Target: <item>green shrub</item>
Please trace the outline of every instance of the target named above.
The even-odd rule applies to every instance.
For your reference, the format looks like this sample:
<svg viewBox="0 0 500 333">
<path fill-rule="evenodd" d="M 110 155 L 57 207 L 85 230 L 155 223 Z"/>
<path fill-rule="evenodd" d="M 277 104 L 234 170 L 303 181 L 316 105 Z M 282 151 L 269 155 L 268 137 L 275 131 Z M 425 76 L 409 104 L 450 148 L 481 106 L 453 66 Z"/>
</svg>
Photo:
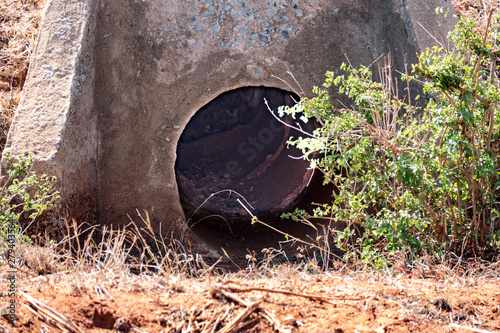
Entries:
<svg viewBox="0 0 500 333">
<path fill-rule="evenodd" d="M 495 60 L 500 53 L 498 27 L 489 23 L 484 36 L 474 29 L 474 20 L 462 19 L 449 36 L 450 41 L 425 51 L 420 56 L 410 76 L 407 71 L 401 77 L 408 93 L 404 100 L 398 97 L 398 84 L 392 77 L 389 57 L 378 61 L 378 82 L 369 67 L 354 68 L 343 64 L 341 68 L 347 74 L 338 76 L 329 71 L 323 87 L 314 87 L 315 98 L 303 100 L 293 108 L 281 107 L 281 114 L 301 115 L 303 122 L 313 118 L 320 126 L 310 135 L 291 139 L 289 143 L 301 149 L 311 165 L 323 172 L 325 183 L 333 183 L 336 188 L 331 203 L 316 209 L 314 215 L 348 223 L 348 228 L 337 235 L 340 248 L 347 250 L 346 258 L 354 255 L 377 266 L 383 265 L 386 255 L 396 251 L 412 252 L 414 259 L 423 253 L 441 254 L 445 251 L 474 251 L 487 249 L 498 237 L 499 206 L 497 202 L 500 187 L 499 168 L 500 138 L 499 87 Z M 423 83 L 423 90 L 430 98 L 424 108 L 416 108 L 411 104 L 410 83 L 413 79 Z M 328 91 L 333 86 L 353 101 L 351 108 L 335 108 L 330 102 L 332 98 Z M 301 217 L 306 212 L 295 212 Z"/>
<path fill-rule="evenodd" d="M 23 233 L 48 207 L 53 206 L 54 201 L 58 198 L 58 191 L 51 191 L 56 177 L 49 177 L 45 174 L 39 177 L 34 172 L 30 170 L 33 164 L 33 159 L 31 155 L 24 159 L 20 157 L 18 163 L 12 162 L 9 156 L 5 154 L 4 158 L 7 163 L 7 179 L 2 178 L 2 186 L 0 194 L 0 238 L 10 241 L 22 236 L 22 241 L 27 242 L 31 240 Z M 21 229 L 21 221 L 24 226 L 24 230 Z"/>
</svg>

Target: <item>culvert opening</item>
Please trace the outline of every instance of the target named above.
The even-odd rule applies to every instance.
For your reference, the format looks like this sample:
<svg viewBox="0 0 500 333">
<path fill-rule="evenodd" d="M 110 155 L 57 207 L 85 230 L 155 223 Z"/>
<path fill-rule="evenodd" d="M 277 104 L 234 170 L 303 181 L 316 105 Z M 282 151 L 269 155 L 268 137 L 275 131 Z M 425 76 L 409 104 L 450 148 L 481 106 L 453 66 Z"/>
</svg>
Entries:
<svg viewBox="0 0 500 333">
<path fill-rule="evenodd" d="M 262 225 L 252 224 L 250 215 L 241 204 L 242 203 L 258 218 L 288 233 L 303 237 L 307 231 L 307 226 L 283 221 L 280 217 L 282 213 L 307 204 L 312 193 L 316 192 L 321 185 L 321 180 L 311 179 L 312 171 L 308 170 L 309 162 L 289 156 L 299 157 L 302 153 L 294 148 L 287 148 L 287 141 L 291 136 L 298 137 L 300 133 L 277 120 L 269 110 L 263 99 L 268 100 L 269 108 L 276 114 L 278 107 L 282 105 L 292 106 L 298 97 L 291 93 L 277 88 L 259 87 L 243 87 L 223 93 L 197 111 L 185 128 L 180 138 L 177 149 L 176 174 L 181 200 L 188 225 L 203 242 L 217 249 L 223 247 L 233 255 L 243 254 L 266 247 L 279 247 L 279 242 L 284 240 L 283 236 Z M 293 124 L 293 119 L 285 118 L 281 120 Z M 311 125 L 301 125 L 311 130 Z"/>
</svg>

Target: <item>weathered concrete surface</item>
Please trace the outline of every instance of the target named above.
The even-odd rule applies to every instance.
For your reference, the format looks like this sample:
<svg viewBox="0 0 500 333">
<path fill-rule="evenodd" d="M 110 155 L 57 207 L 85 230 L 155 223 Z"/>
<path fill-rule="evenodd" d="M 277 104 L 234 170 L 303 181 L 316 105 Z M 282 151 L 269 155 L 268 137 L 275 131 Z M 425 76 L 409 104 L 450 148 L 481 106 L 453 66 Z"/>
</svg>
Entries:
<svg viewBox="0 0 500 333">
<path fill-rule="evenodd" d="M 44 20 L 33 56 L 23 94 L 10 131 L 5 152 L 13 156 L 24 155 L 31 152 L 35 159 L 35 167 L 38 171 L 57 175 L 63 198 L 58 207 L 60 212 L 83 220 L 92 221 L 97 219 L 97 174 L 96 169 L 98 133 L 96 125 L 97 119 L 94 104 L 94 64 L 93 57 L 94 43 L 95 12 L 94 3 L 90 1 L 49 1 L 44 11 Z"/>
<path fill-rule="evenodd" d="M 289 69 L 306 93 L 323 81 L 326 70 L 337 70 L 347 57 L 353 65 L 368 64 L 390 47 L 396 70 L 403 68 L 403 54 L 408 54 L 409 61 L 414 61 L 416 52 L 434 43 L 422 31 L 418 21 L 431 33 L 438 32 L 438 22 L 446 32 L 455 24 L 450 14 L 447 19 L 435 15 L 434 8 L 439 5 L 454 11 L 451 2 L 420 0 L 327 0 L 287 1 L 236 0 L 230 1 L 208 0 L 201 1 L 149 0 L 51 0 L 48 4 L 40 38 L 26 84 L 25 92 L 9 135 L 6 151 L 12 155 L 34 152 L 38 169 L 57 175 L 62 198 L 59 209 L 63 214 L 93 223 L 124 225 L 129 222 L 128 216 L 137 217 L 136 210 L 149 212 L 156 231 L 166 235 L 185 236 L 196 243 L 196 237 L 186 233 L 185 219 L 180 204 L 174 169 L 177 143 L 182 130 L 196 111 L 223 92 L 243 86 L 267 86 L 290 89 L 273 75 L 293 81 L 285 72 Z"/>
</svg>

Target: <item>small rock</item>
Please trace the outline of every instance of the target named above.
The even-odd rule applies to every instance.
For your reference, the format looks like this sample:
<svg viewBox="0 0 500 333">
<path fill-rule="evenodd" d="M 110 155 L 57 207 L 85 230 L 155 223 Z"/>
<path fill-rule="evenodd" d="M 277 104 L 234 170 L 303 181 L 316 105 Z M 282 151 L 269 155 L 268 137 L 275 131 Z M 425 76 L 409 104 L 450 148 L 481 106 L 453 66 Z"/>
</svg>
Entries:
<svg viewBox="0 0 500 333">
<path fill-rule="evenodd" d="M 295 318 L 291 315 L 288 316 L 283 319 L 283 324 L 287 325 L 288 326 L 296 326 L 297 322 Z"/>
<path fill-rule="evenodd" d="M 432 304 L 435 305 L 441 311 L 449 312 L 452 311 L 452 307 L 449 304 L 445 298 L 438 298 L 434 300 L 433 299 Z"/>
<path fill-rule="evenodd" d="M 113 330 L 116 332 L 122 333 L 126 333 L 130 332 L 130 325 L 127 319 L 120 317 L 121 318 L 117 318 L 113 327 Z"/>
</svg>

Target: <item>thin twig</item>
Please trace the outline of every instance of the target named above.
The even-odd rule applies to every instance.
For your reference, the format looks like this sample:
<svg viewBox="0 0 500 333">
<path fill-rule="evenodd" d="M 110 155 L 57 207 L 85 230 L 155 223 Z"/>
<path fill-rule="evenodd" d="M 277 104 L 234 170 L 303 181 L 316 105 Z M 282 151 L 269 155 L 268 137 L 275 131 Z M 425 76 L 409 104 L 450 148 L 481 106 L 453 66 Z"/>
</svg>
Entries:
<svg viewBox="0 0 500 333">
<path fill-rule="evenodd" d="M 213 327 L 211 331 L 211 333 L 215 333 L 216 331 L 216 329 L 220 322 L 221 322 L 228 316 L 229 312 L 230 309 L 228 308 L 225 313 L 221 316 L 218 316 Z"/>
<path fill-rule="evenodd" d="M 259 307 L 259 314 L 265 319 L 272 325 L 273 325 L 274 329 L 281 333 L 289 333 L 289 330 L 283 327 L 279 321 L 274 317 L 270 311 L 261 307 Z M 249 306 L 248 302 L 247 302 L 235 295 L 220 289 L 219 288 L 218 292 L 226 298 L 242 306 L 248 307 Z"/>
<path fill-rule="evenodd" d="M 220 330 L 219 333 L 226 333 L 235 332 L 240 323 L 242 322 L 249 316 L 258 309 L 261 302 L 260 300 L 255 302 L 248 305 L 249 306 L 236 317 L 227 325 Z"/>
<path fill-rule="evenodd" d="M 294 126 L 285 122 L 273 112 L 269 105 L 268 101 L 264 98 L 264 103 L 268 109 L 268 111 L 272 114 L 274 118 L 282 124 L 299 132 L 310 137 L 314 138 L 316 137 L 312 134 L 303 130 L 302 128 Z"/>
<path fill-rule="evenodd" d="M 295 237 L 278 229 L 274 227 L 269 224 L 259 220 L 239 199 L 235 199 L 248 213 L 252 218 L 252 223 L 259 223 L 284 236 L 288 239 L 289 238 L 294 241 L 304 244 L 317 249 L 321 251 L 325 250 L 321 247 L 317 245 L 303 240 L 303 239 Z M 341 259 L 338 255 L 332 254 L 335 258 Z"/>
<path fill-rule="evenodd" d="M 472 327 L 465 326 L 453 323 L 449 324 L 453 327 L 463 329 L 469 330 L 473 332 L 482 333 L 494 333 L 493 331 L 485 330 Z"/>
<path fill-rule="evenodd" d="M 283 290 L 274 289 L 259 287 L 251 287 L 240 288 L 232 286 L 220 286 L 232 292 L 248 292 L 257 291 L 273 293 L 282 294 L 286 295 L 306 298 L 312 300 L 323 302 L 335 305 L 338 304 L 331 301 L 339 299 L 345 300 L 358 301 L 363 299 L 361 298 L 346 298 L 342 296 L 336 297 L 328 297 L 316 295 L 299 293 Z"/>
<path fill-rule="evenodd" d="M 19 290 L 19 294 L 24 297 L 27 301 L 29 305 L 25 305 L 28 310 L 35 314 L 43 321 L 52 326 L 54 326 L 62 330 L 66 330 L 72 333 L 83 333 L 85 332 L 81 329 L 69 319 L 60 313 L 51 308 L 27 294 Z M 50 322 L 49 318 L 53 320 L 55 322 Z"/>
</svg>

